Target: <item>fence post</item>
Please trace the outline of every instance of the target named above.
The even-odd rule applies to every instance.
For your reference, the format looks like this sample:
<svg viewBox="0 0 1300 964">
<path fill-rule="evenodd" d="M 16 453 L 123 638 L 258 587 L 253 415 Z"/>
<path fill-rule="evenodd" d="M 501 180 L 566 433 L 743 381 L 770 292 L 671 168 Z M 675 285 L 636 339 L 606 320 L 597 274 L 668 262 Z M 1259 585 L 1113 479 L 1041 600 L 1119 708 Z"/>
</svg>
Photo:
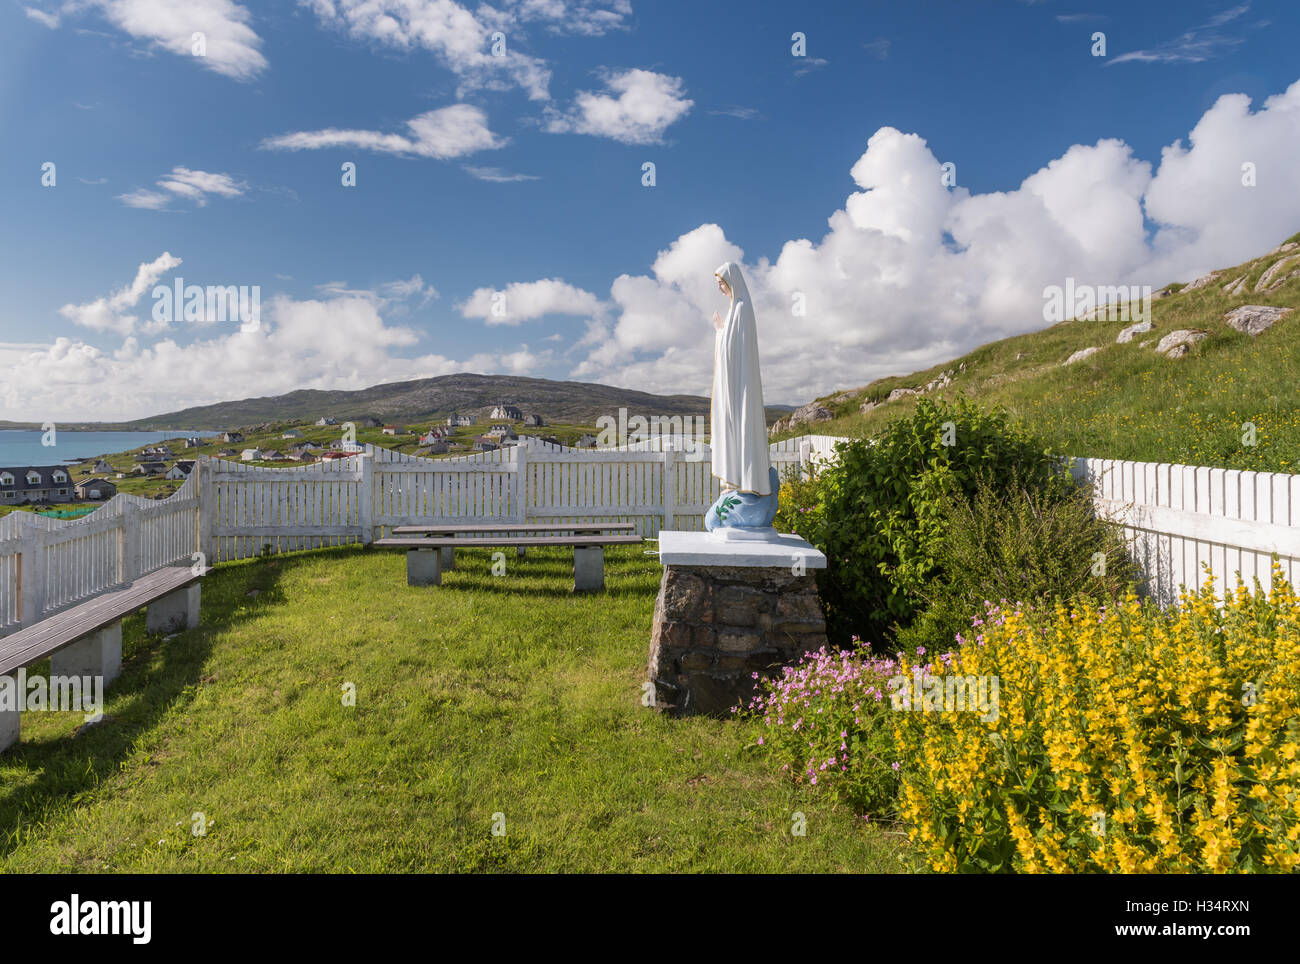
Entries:
<svg viewBox="0 0 1300 964">
<path fill-rule="evenodd" d="M 27 513 L 19 513 L 26 531 L 22 535 L 22 546 L 20 558 L 20 626 L 29 627 L 40 619 L 44 603 L 44 580 L 42 570 L 44 566 L 46 545 L 44 525 L 48 525 L 47 520 L 31 516 Z"/>
<path fill-rule="evenodd" d="M 528 491 L 527 469 L 528 465 L 528 453 L 525 445 L 521 442 L 513 447 L 513 460 L 515 464 L 514 494 L 515 504 L 515 521 L 521 524 L 527 522 Z"/>
<path fill-rule="evenodd" d="M 811 440 L 802 437 L 799 441 L 799 457 L 800 475 L 802 476 L 808 473 L 811 465 L 812 447 Z"/>
<path fill-rule="evenodd" d="M 205 567 L 216 564 L 214 531 L 216 524 L 216 502 L 211 463 L 206 456 L 200 456 L 194 470 L 198 485 L 198 505 L 196 509 L 196 549 L 201 554 Z"/>
<path fill-rule="evenodd" d="M 136 580 L 141 574 L 140 508 L 128 495 L 123 502 L 120 518 L 121 532 L 119 542 L 119 575 L 122 583 L 128 584 Z"/>
<path fill-rule="evenodd" d="M 674 448 L 664 448 L 661 453 L 662 459 L 662 472 L 661 493 L 663 506 L 661 530 L 671 530 L 674 524 L 674 520 L 677 497 L 677 454 Z"/>
<path fill-rule="evenodd" d="M 373 535 L 374 467 L 372 455 L 368 450 L 356 456 L 359 460 L 361 475 L 358 503 L 358 521 L 362 531 L 361 539 L 363 546 L 373 543 Z"/>
</svg>

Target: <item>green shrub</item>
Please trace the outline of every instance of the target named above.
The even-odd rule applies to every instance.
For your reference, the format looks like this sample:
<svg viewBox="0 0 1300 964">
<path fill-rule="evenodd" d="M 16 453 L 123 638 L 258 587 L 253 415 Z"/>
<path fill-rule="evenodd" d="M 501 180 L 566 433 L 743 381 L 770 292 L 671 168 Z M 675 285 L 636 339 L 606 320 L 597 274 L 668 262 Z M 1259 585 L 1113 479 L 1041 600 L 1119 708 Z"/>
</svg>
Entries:
<svg viewBox="0 0 1300 964">
<path fill-rule="evenodd" d="M 837 445 L 838 461 L 819 472 L 816 479 L 790 494 L 782 521 L 823 550 L 833 563 L 817 573 L 832 641 L 843 645 L 855 634 L 878 643 L 892 627 L 909 624 L 923 602 L 923 592 L 939 573 L 945 502 L 954 492 L 972 500 L 981 477 L 1034 490 L 1062 492 L 1073 483 L 1041 441 L 1026 433 L 1001 410 L 985 411 L 963 397 L 954 403 L 921 399 L 912 415 L 891 421 L 878 436 Z"/>
<path fill-rule="evenodd" d="M 1083 596 L 1117 605 L 1141 575 L 1127 551 L 1120 527 L 1095 515 L 1089 490 L 1081 485 L 1038 488 L 1019 484 L 1014 475 L 1003 483 L 980 477 L 972 500 L 953 490 L 946 493 L 937 512 L 942 535 L 936 551 L 936 576 L 918 593 L 925 607 L 912 624 L 898 633 L 899 646 L 911 652 L 921 646 L 940 652 L 953 646 L 956 633 L 969 630 L 971 616 L 982 611 L 986 602 L 1013 599 L 1026 603 L 1048 604 Z"/>
</svg>

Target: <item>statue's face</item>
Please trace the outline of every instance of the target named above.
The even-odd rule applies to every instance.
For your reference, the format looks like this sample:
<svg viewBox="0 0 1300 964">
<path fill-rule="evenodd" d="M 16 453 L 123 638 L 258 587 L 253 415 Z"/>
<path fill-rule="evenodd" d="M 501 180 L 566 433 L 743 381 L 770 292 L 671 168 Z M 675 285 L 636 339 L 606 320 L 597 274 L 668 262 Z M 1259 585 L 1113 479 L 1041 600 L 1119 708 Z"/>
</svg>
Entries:
<svg viewBox="0 0 1300 964">
<path fill-rule="evenodd" d="M 721 276 L 717 276 L 718 285 L 721 292 L 729 297 L 730 297 L 732 293 L 730 288 L 726 281 Z"/>
</svg>

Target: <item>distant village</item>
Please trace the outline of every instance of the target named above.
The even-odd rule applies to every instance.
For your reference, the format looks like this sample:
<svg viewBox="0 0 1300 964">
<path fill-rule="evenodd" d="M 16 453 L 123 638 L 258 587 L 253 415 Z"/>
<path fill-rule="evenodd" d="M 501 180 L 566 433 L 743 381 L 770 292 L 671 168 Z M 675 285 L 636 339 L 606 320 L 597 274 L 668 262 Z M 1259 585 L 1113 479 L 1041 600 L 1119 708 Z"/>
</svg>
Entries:
<svg viewBox="0 0 1300 964">
<path fill-rule="evenodd" d="M 513 404 L 497 403 L 486 416 L 454 413 L 433 424 L 417 426 L 385 423 L 375 418 L 360 418 L 347 423 L 325 415 L 315 420 L 271 424 L 173 440 L 118 455 L 106 455 L 73 464 L 0 467 L 0 512 L 9 507 L 51 508 L 72 503 L 94 503 L 108 500 L 120 491 L 164 499 L 190 476 L 198 455 L 256 464 L 303 463 L 345 458 L 363 450 L 366 441 L 425 457 L 492 451 L 518 444 L 521 431 L 546 428 L 547 422 L 540 414 L 524 412 Z M 562 439 L 554 434 L 526 433 L 543 441 L 593 448 L 597 437 L 581 429 L 569 428 Z M 334 431 L 349 423 L 355 431 L 336 437 Z"/>
</svg>

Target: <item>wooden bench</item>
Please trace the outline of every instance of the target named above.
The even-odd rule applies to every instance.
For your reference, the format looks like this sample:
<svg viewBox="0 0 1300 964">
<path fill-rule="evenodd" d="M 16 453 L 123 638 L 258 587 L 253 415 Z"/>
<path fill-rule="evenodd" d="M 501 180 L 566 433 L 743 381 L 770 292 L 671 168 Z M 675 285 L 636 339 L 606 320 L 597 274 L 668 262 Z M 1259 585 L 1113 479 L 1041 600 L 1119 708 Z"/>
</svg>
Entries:
<svg viewBox="0 0 1300 964">
<path fill-rule="evenodd" d="M 185 567 L 166 567 L 143 576 L 123 588 L 104 593 L 0 639 L 0 676 L 7 676 L 49 657 L 51 677 L 102 677 L 105 687 L 121 673 L 121 619 L 144 606 L 146 610 L 146 631 L 153 633 L 168 633 L 198 626 L 200 602 L 200 578 L 208 571 Z M 20 709 L 0 709 L 0 752 L 19 740 Z"/>
<path fill-rule="evenodd" d="M 586 530 L 616 527 L 621 530 L 632 528 L 630 524 L 615 523 L 608 526 L 576 526 L 568 524 L 544 525 L 504 525 L 468 526 L 464 531 L 490 533 L 497 530 L 510 532 L 542 530 L 550 534 L 531 536 L 495 535 L 477 536 L 398 536 L 375 540 L 372 545 L 382 548 L 407 548 L 407 585 L 418 586 L 441 585 L 444 552 L 460 547 L 491 547 L 570 546 L 574 547 L 574 591 L 593 591 L 604 589 L 604 546 L 612 544 L 630 544 L 642 542 L 641 536 L 624 532 L 562 535 L 556 533 L 579 529 Z M 406 529 L 445 531 L 437 527 L 398 527 L 393 530 Z"/>
<path fill-rule="evenodd" d="M 396 536 L 420 534 L 431 536 L 452 536 L 479 533 L 488 533 L 507 536 L 522 533 L 544 533 L 554 535 L 565 532 L 576 534 L 591 534 L 611 532 L 632 533 L 635 529 L 635 523 L 531 523 L 507 524 L 498 523 L 476 524 L 455 523 L 443 525 L 428 524 L 397 526 L 390 531 Z M 448 546 L 440 549 L 442 571 L 450 571 L 455 569 L 455 546 Z M 527 546 L 520 545 L 515 547 L 518 558 L 525 557 Z"/>
</svg>

